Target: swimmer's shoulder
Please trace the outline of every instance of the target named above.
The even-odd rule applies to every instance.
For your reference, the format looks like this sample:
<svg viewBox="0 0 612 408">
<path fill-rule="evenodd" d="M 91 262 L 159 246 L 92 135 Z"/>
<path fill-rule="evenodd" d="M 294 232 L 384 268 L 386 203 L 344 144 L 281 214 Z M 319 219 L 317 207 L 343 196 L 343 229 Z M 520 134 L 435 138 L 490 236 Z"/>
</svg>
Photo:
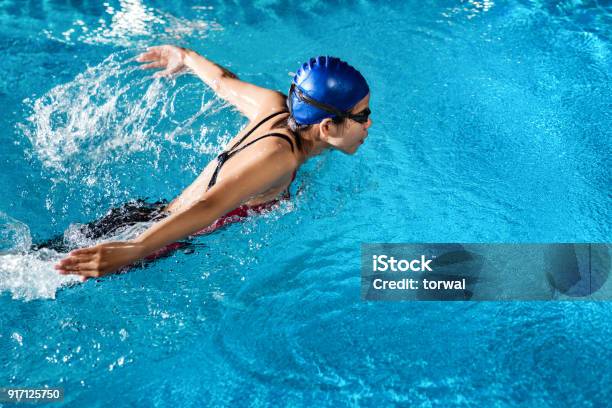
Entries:
<svg viewBox="0 0 612 408">
<path fill-rule="evenodd" d="M 287 97 L 286 95 L 278 91 L 274 91 L 270 90 L 265 96 L 264 100 L 260 101 L 260 112 L 253 118 L 252 122 L 257 123 L 265 118 L 269 115 L 278 112 L 286 112 L 288 116 Z"/>
<path fill-rule="evenodd" d="M 295 137 L 289 129 L 279 128 L 275 128 L 267 132 L 259 142 L 261 145 L 261 150 L 264 154 L 262 159 L 277 161 L 285 169 L 289 168 L 293 171 L 299 167 L 299 149 L 296 145 Z"/>
</svg>

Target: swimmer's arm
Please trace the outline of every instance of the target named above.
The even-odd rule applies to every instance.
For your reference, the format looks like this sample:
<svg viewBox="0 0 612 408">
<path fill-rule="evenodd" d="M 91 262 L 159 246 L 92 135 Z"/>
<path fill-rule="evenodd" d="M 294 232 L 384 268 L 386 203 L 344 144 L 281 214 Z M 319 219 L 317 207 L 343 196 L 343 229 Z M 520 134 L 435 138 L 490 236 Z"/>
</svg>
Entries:
<svg viewBox="0 0 612 408">
<path fill-rule="evenodd" d="M 145 52 L 139 55 L 136 60 L 144 64 L 140 67 L 144 69 L 162 68 L 164 70 L 156 72 L 155 77 L 163 77 L 172 75 L 187 67 L 215 91 L 217 95 L 234 106 L 252 121 L 273 109 L 282 110 L 285 106 L 285 96 L 281 93 L 240 80 L 235 74 L 191 50 L 171 45 L 163 45 L 150 48 Z"/>
<path fill-rule="evenodd" d="M 284 108 L 285 102 L 285 97 L 281 93 L 240 80 L 236 75 L 225 68 L 209 60 L 192 50 L 185 50 L 185 65 L 190 68 L 193 72 L 215 91 L 220 97 L 236 107 L 243 114 L 252 121 L 265 112 L 269 112 L 271 107 L 273 108 L 278 105 L 279 109 Z"/>
<path fill-rule="evenodd" d="M 155 224 L 138 237 L 132 241 L 110 242 L 73 251 L 54 267 L 62 274 L 79 274 L 83 280 L 92 277 L 99 277 L 113 272 L 151 254 L 169 244 L 178 241 L 207 227 L 220 217 L 260 193 L 276 185 L 293 172 L 295 165 L 294 159 L 280 148 L 274 147 L 267 151 L 263 160 L 254 160 L 243 167 L 232 177 L 225 177 L 209 190 L 201 199 L 182 211 L 175 213 Z"/>
</svg>

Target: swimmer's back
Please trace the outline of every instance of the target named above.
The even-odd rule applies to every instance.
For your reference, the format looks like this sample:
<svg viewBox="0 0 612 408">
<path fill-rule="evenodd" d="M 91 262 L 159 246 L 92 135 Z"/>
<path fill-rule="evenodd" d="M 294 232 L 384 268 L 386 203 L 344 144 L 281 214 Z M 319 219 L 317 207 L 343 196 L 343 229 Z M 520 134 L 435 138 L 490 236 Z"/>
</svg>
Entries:
<svg viewBox="0 0 612 408">
<path fill-rule="evenodd" d="M 245 203 L 250 206 L 254 206 L 274 200 L 288 188 L 293 178 L 293 173 L 299 165 L 299 155 L 296 137 L 287 127 L 277 125 L 290 115 L 285 106 L 286 97 L 278 92 L 278 101 L 270 106 L 270 108 L 254 119 L 225 146 L 224 152 L 243 147 L 245 148 L 223 163 L 222 168 L 217 172 L 216 179 L 213 184 L 220 184 L 227 178 L 235 177 L 243 166 L 255 163 L 269 150 L 281 151 L 286 155 L 290 155 L 293 159 L 294 168 L 281 180 L 273 187 Z M 165 209 L 171 213 L 201 198 L 208 189 L 218 165 L 218 159 L 216 158 L 210 161 L 202 172 L 190 186 Z M 286 135 L 285 139 L 279 135 Z M 274 138 L 271 134 L 277 134 Z"/>
</svg>

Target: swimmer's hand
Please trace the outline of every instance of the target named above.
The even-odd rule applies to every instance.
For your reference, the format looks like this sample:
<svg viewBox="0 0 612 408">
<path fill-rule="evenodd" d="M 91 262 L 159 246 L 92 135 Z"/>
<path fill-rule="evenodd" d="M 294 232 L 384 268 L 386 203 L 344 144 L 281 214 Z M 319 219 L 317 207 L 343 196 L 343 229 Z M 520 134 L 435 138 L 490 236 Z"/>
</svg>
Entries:
<svg viewBox="0 0 612 408">
<path fill-rule="evenodd" d="M 147 51 L 139 55 L 136 60 L 139 62 L 147 64 L 141 65 L 140 69 L 165 68 L 161 71 L 157 71 L 154 75 L 156 78 L 169 76 L 178 72 L 185 68 L 185 58 L 187 50 L 180 47 L 169 45 L 150 47 Z"/>
<path fill-rule="evenodd" d="M 143 245 L 136 243 L 127 241 L 123 242 L 118 241 L 100 244 L 92 247 L 74 250 L 69 253 L 68 256 L 58 262 L 55 266 L 59 273 L 64 275 L 71 274 L 80 275 L 83 282 L 88 278 L 99 277 L 115 272 L 124 267 L 129 265 L 143 257 Z"/>
</svg>

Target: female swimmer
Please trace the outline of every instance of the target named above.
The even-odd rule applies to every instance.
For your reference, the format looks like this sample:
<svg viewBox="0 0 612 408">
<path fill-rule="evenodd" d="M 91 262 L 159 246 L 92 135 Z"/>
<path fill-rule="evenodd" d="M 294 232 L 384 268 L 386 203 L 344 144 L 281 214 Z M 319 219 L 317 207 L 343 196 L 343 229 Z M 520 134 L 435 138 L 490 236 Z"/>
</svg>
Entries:
<svg viewBox="0 0 612 408">
<path fill-rule="evenodd" d="M 151 215 L 156 222 L 139 236 L 129 241 L 108 242 L 72 251 L 54 266 L 62 274 L 76 274 L 85 279 L 109 274 L 160 251 L 177 241 L 200 232 L 207 232 L 247 215 L 248 210 L 260 211 L 287 197 L 288 188 L 295 177 L 296 171 L 305 161 L 327 149 L 336 149 L 348 154 L 354 154 L 366 138 L 371 124 L 369 104 L 370 96 L 369 88 L 363 76 L 354 68 L 338 58 L 330 57 L 312 58 L 301 66 L 293 79 L 288 95 L 241 81 L 232 73 L 191 50 L 169 45 L 150 48 L 136 59 L 143 64 L 142 68 L 160 68 L 155 77 L 165 77 L 186 69 L 191 70 L 222 98 L 234 106 L 249 119 L 249 124 L 229 142 L 226 150 L 208 164 L 196 180 L 169 204 L 155 210 L 137 211 L 139 215 Z"/>
</svg>

